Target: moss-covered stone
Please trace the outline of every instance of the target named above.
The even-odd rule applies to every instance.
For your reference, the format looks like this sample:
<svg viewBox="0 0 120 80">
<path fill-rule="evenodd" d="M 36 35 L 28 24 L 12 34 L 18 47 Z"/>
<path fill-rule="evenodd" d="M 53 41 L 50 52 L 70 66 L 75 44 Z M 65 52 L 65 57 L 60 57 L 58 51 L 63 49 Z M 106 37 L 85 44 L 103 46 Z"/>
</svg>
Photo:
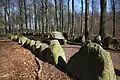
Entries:
<svg viewBox="0 0 120 80">
<path fill-rule="evenodd" d="M 40 41 L 36 41 L 36 42 L 35 46 L 36 44 L 36 49 L 40 48 L 41 42 Z"/>
<path fill-rule="evenodd" d="M 57 41 L 59 40 L 51 40 L 50 44 L 51 46 L 51 51 L 52 51 L 55 63 L 56 66 L 58 63 L 58 58 L 61 56 L 64 60 L 66 63 L 66 59 L 65 54 L 59 42 Z"/>
<path fill-rule="evenodd" d="M 33 40 L 31 40 L 30 42 L 30 46 L 31 48 L 34 44 L 35 46 L 35 41 Z"/>
<path fill-rule="evenodd" d="M 35 44 L 37 43 L 33 40 L 31 40 L 30 43 L 30 49 L 32 53 L 35 51 L 36 47 Z"/>
<path fill-rule="evenodd" d="M 65 39 L 62 33 L 62 32 L 57 31 L 53 31 L 51 34 L 52 38 L 59 39 Z"/>
<path fill-rule="evenodd" d="M 72 41 L 80 43 L 85 43 L 85 36 L 79 36 L 74 40 Z"/>
<path fill-rule="evenodd" d="M 54 39 L 58 40 L 61 45 L 66 44 L 66 40 L 62 32 L 57 31 L 53 31 L 51 34 L 51 38 Z"/>
<path fill-rule="evenodd" d="M 13 40 L 15 36 L 16 35 L 11 34 L 11 38 L 9 39 Z"/>
<path fill-rule="evenodd" d="M 103 46 L 107 48 L 115 49 L 119 48 L 119 44 L 120 45 L 118 40 L 111 37 L 106 37 L 103 42 Z"/>
<path fill-rule="evenodd" d="M 63 50 L 59 42 L 58 42 L 58 40 L 52 40 L 50 41 L 50 46 L 47 46 L 45 47 L 45 44 L 43 42 L 41 46 L 44 48 L 41 48 L 41 51 L 39 55 L 39 57 L 41 60 L 47 61 L 48 63 L 55 65 L 57 68 L 62 69 L 64 70 L 65 67 L 66 65 L 66 58 Z M 44 45 L 43 45 L 44 44 Z M 44 46 L 44 47 L 43 46 Z"/>
<path fill-rule="evenodd" d="M 23 46 L 24 45 L 28 39 L 28 38 L 23 36 L 22 38 L 21 36 L 21 40 Z"/>
<path fill-rule="evenodd" d="M 110 53 L 109 53 L 102 48 L 99 44 L 93 43 L 89 43 L 88 45 L 84 46 L 75 54 L 71 57 L 67 65 L 67 69 L 68 73 L 71 73 L 69 74 L 73 75 L 80 80 L 116 80 L 116 76 L 114 70 L 114 68 L 112 62 Z"/>
<path fill-rule="evenodd" d="M 20 44 L 22 44 L 22 36 L 20 34 L 18 42 Z"/>
</svg>

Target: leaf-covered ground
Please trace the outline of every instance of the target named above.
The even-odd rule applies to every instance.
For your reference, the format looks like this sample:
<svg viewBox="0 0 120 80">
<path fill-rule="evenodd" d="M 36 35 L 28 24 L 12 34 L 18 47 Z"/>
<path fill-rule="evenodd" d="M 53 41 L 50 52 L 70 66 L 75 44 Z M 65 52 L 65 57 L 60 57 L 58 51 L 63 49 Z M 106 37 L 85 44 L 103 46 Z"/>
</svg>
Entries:
<svg viewBox="0 0 120 80">
<path fill-rule="evenodd" d="M 69 76 L 68 76 L 64 73 L 54 67 L 53 65 L 49 64 L 46 62 L 41 61 L 34 56 L 30 51 L 24 48 L 20 45 L 18 45 L 18 43 L 11 41 L 5 40 L 7 41 L 3 40 L 0 40 L 0 80 L 71 80 Z M 72 55 L 73 55 L 79 50 L 80 46 L 75 45 L 71 45 L 65 44 L 67 45 L 62 45 L 63 48 L 65 52 L 67 60 L 68 61 Z M 120 70 L 120 51 L 110 51 L 109 49 L 109 51 L 111 54 L 114 66 L 116 69 Z M 120 80 L 120 78 L 118 79 L 119 80 Z"/>
<path fill-rule="evenodd" d="M 2 41 L 4 40 L 0 41 L 0 80 L 70 80 L 70 78 L 64 73 L 55 68 L 53 65 L 49 64 L 46 62 L 40 61 L 39 59 L 35 58 L 35 57 L 29 50 L 25 49 L 20 45 L 18 45 L 18 43 L 10 41 Z"/>
</svg>

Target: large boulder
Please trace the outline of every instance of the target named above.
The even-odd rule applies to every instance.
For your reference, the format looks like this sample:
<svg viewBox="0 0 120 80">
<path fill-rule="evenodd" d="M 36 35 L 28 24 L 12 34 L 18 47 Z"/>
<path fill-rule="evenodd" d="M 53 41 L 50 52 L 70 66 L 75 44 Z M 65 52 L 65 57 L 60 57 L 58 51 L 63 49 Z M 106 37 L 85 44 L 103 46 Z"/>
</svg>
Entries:
<svg viewBox="0 0 120 80">
<path fill-rule="evenodd" d="M 50 42 L 51 48 L 51 50 L 53 54 L 54 59 L 56 66 L 58 63 L 58 58 L 61 56 L 64 60 L 66 63 L 66 59 L 65 54 L 60 44 L 59 44 L 58 40 L 53 40 Z"/>
<path fill-rule="evenodd" d="M 101 44 L 101 42 L 102 40 L 100 35 L 98 35 L 94 37 L 94 42 L 100 44 Z"/>
<path fill-rule="evenodd" d="M 66 58 L 63 50 L 59 42 L 57 41 L 59 40 L 51 40 L 50 45 L 49 47 L 45 49 L 40 53 L 40 57 L 41 59 L 50 63 L 58 67 L 59 68 L 65 68 L 66 64 Z"/>
<path fill-rule="evenodd" d="M 106 48 L 117 49 L 120 47 L 120 41 L 114 38 L 110 37 L 106 37 L 103 42 L 103 46 Z"/>
<path fill-rule="evenodd" d="M 30 49 L 32 53 L 35 51 L 36 48 L 35 44 L 37 43 L 33 40 L 31 40 L 30 45 Z"/>
<path fill-rule="evenodd" d="M 75 38 L 74 42 L 83 43 L 85 43 L 85 36 L 77 36 L 79 37 Z"/>
<path fill-rule="evenodd" d="M 75 54 L 71 57 L 67 65 L 67 70 L 70 75 L 72 75 L 79 80 L 116 80 L 116 76 L 114 70 L 114 68 L 112 62 L 110 53 L 109 53 L 102 48 L 99 44 L 94 43 L 90 43 L 85 46 L 81 47 L 81 49 Z"/>
<path fill-rule="evenodd" d="M 52 39 L 56 39 L 60 42 L 61 46 L 62 44 L 66 44 L 66 40 L 62 32 L 54 31 L 51 33 L 51 37 Z"/>
</svg>

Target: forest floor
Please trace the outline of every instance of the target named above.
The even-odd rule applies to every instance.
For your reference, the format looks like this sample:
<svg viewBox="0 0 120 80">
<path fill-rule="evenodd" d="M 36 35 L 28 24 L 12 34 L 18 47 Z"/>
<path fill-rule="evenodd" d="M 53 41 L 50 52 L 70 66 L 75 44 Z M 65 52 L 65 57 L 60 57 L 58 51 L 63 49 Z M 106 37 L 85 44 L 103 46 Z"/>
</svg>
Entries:
<svg viewBox="0 0 120 80">
<path fill-rule="evenodd" d="M 28 50 L 24 48 L 16 42 L 11 41 L 7 40 L 0 40 L 0 80 L 71 80 L 71 79 L 67 74 L 62 72 L 56 68 L 52 65 L 47 63 L 48 62 L 44 62 L 38 59 Z M 63 49 L 64 49 L 67 60 L 68 61 L 72 55 L 74 55 L 80 48 L 81 47 L 77 45 L 73 45 L 65 44 L 67 45 L 62 45 Z M 108 50 L 111 54 L 114 66 L 114 68 L 120 70 L 120 51 L 114 51 Z M 120 78 L 118 79 L 119 80 L 120 80 Z"/>
</svg>

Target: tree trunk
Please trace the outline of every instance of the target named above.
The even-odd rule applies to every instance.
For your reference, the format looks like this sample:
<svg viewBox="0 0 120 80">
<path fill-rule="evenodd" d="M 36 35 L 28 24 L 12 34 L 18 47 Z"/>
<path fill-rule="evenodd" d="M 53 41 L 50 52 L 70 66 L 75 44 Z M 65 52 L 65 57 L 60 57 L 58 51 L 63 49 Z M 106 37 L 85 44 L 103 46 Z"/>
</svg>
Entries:
<svg viewBox="0 0 120 80">
<path fill-rule="evenodd" d="M 86 42 L 89 38 L 89 26 L 88 23 L 89 25 L 88 19 L 89 21 L 89 0 L 86 0 L 85 3 L 85 36 Z"/>
<path fill-rule="evenodd" d="M 68 8 L 68 26 L 67 30 L 68 28 L 67 33 L 70 34 L 70 12 L 69 7 L 70 9 L 69 4 L 70 0 L 68 0 L 68 4 L 67 2 Z"/>
<path fill-rule="evenodd" d="M 83 25 L 82 27 L 83 23 L 83 0 L 81 0 L 81 33 L 83 36 Z"/>
<path fill-rule="evenodd" d="M 34 0 L 34 13 L 35 17 L 34 18 L 34 22 L 35 24 L 34 23 L 35 27 L 35 31 L 37 31 L 37 21 L 36 10 L 36 0 Z"/>
<path fill-rule="evenodd" d="M 62 24 L 60 23 L 62 23 L 61 19 L 62 21 L 61 17 L 62 9 L 62 2 L 63 1 L 59 0 L 60 11 L 59 12 L 59 21 L 60 25 L 59 28 L 60 26 L 60 31 L 62 31 Z"/>
<path fill-rule="evenodd" d="M 24 9 L 25 13 L 24 11 L 25 19 L 26 29 L 28 29 L 28 25 L 27 18 L 27 11 L 26 0 L 24 0 Z"/>
<path fill-rule="evenodd" d="M 105 0 L 100 0 L 101 13 L 100 16 L 100 29 L 99 33 L 102 39 L 102 41 L 105 37 L 105 27 L 106 15 L 106 7 L 107 1 Z"/>
<path fill-rule="evenodd" d="M 20 20 L 19 27 L 20 25 L 20 33 L 24 32 L 23 31 L 23 26 L 22 13 L 23 13 L 22 10 L 23 7 L 22 6 L 23 0 L 19 0 L 19 8 Z"/>
<path fill-rule="evenodd" d="M 75 24 L 74 13 L 74 0 L 72 0 L 72 39 L 74 39 L 74 28 Z"/>
<path fill-rule="evenodd" d="M 48 0 L 45 0 L 46 12 L 45 10 L 46 14 L 46 32 L 48 33 L 49 32 L 48 27 Z"/>
<path fill-rule="evenodd" d="M 7 0 L 5 0 L 5 4 L 4 11 L 5 16 L 4 14 L 5 24 L 5 33 L 8 33 L 7 24 Z"/>
<path fill-rule="evenodd" d="M 62 32 L 64 32 L 64 21 L 63 16 L 64 14 L 63 13 L 63 0 L 61 4 L 62 4 L 61 7 L 62 5 L 62 11 L 61 13 L 62 17 Z"/>
<path fill-rule="evenodd" d="M 38 21 L 39 31 L 40 34 L 41 30 L 41 24 L 40 21 L 41 23 L 40 16 L 40 11 L 38 11 Z"/>
<path fill-rule="evenodd" d="M 31 23 L 31 14 L 29 9 L 29 24 L 30 30 L 32 29 L 31 26 L 32 28 Z"/>
<path fill-rule="evenodd" d="M 44 24 L 44 0 L 40 1 L 42 2 L 42 33 L 43 35 L 45 31 Z"/>
<path fill-rule="evenodd" d="M 92 0 L 92 8 L 91 21 L 91 31 L 90 29 L 91 33 L 91 36 L 93 36 L 93 26 L 94 22 L 93 24 L 94 21 L 93 17 L 94 19 L 94 14 L 93 16 L 94 12 L 94 9 L 93 11 L 94 7 L 94 0 Z"/>
<path fill-rule="evenodd" d="M 39 34 L 41 32 L 41 28 L 40 19 L 40 10 L 38 13 L 38 22 L 39 30 Z"/>
<path fill-rule="evenodd" d="M 55 13 L 56 23 L 57 31 L 58 29 L 58 18 L 57 11 L 58 13 L 57 8 L 57 2 L 58 1 L 54 0 L 55 4 Z M 56 29 L 55 28 L 55 30 L 56 30 Z"/>
<path fill-rule="evenodd" d="M 8 0 L 7 4 L 8 6 L 8 13 L 7 11 L 8 20 L 9 32 L 10 34 L 11 32 L 11 25 L 10 12 L 11 12 L 10 9 L 10 0 Z"/>
<path fill-rule="evenodd" d="M 115 4 L 114 0 L 113 0 L 113 4 L 112 2 L 113 6 L 112 4 L 113 16 L 113 37 L 115 37 Z"/>
</svg>

